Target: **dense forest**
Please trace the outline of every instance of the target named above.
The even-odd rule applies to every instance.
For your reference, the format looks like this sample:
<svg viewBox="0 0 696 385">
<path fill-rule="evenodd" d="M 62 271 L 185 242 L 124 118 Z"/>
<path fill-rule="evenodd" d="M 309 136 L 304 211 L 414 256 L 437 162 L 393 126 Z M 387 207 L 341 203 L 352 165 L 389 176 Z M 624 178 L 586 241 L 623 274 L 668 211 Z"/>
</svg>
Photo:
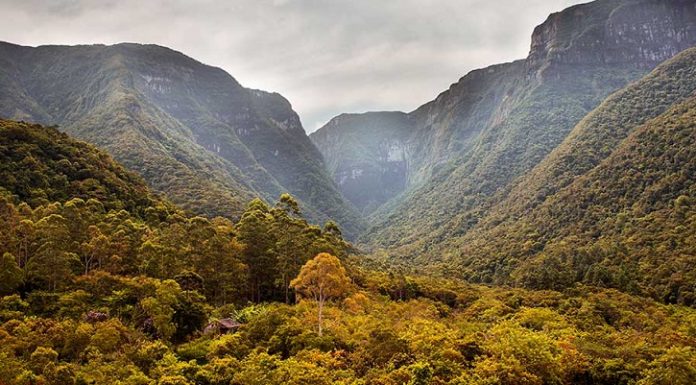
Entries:
<svg viewBox="0 0 696 385">
<path fill-rule="evenodd" d="M 181 274 L 191 274 L 204 280 L 211 291 L 203 293 L 213 302 L 245 298 L 256 301 L 279 299 L 289 300 L 284 289 L 304 262 L 321 251 L 343 256 L 348 248 L 335 224 L 328 222 L 323 229 L 309 224 L 301 217 L 298 203 L 288 194 L 281 195 L 276 205 L 271 208 L 259 199 L 252 200 L 236 225 L 221 217 L 209 219 L 189 215 L 163 199 L 153 196 L 138 177 L 119 166 L 106 154 L 87 144 L 70 139 L 55 129 L 9 121 L 0 121 L 3 187 L 1 243 L 5 260 L 14 258 L 23 280 L 7 278 L 8 290 L 56 290 L 70 281 L 77 265 L 84 275 L 95 269 L 113 274 L 132 275 L 142 274 L 161 279 L 172 279 Z"/>
<path fill-rule="evenodd" d="M 441 249 L 458 250 L 449 260 L 461 266 L 466 279 L 482 282 L 513 284 L 531 288 L 558 289 L 579 282 L 605 287 L 613 287 L 632 293 L 650 296 L 660 301 L 692 305 L 696 300 L 696 230 L 695 191 L 696 158 L 694 138 L 696 106 L 696 49 L 689 49 L 663 64 L 641 80 L 612 95 L 577 125 L 565 141 L 531 172 L 520 179 L 508 195 L 498 194 L 500 201 L 472 232 L 461 237 L 444 240 Z"/>
<path fill-rule="evenodd" d="M 361 262 L 332 221 L 321 228 L 304 221 L 298 201 L 284 193 L 272 207 L 258 199 L 251 201 L 238 221 L 193 216 L 150 192 L 139 178 L 121 167 L 102 151 L 48 127 L 18 122 L 0 121 L 2 194 L 0 209 L 0 249 L 2 253 L 0 287 L 0 382 L 4 384 L 561 384 L 691 384 L 696 378 L 696 309 L 664 304 L 610 290 L 576 285 L 561 292 L 495 288 L 411 275 Z"/>
<path fill-rule="evenodd" d="M 410 112 L 388 111 L 338 115 L 309 137 L 289 101 L 279 94 L 246 88 L 228 73 L 162 46 L 135 44 L 30 47 L 0 42 L 0 385 L 692 385 L 696 382 L 696 4 L 693 0 L 597 0 L 552 14 L 535 29 L 527 58 L 471 71 L 431 101 Z"/>
</svg>

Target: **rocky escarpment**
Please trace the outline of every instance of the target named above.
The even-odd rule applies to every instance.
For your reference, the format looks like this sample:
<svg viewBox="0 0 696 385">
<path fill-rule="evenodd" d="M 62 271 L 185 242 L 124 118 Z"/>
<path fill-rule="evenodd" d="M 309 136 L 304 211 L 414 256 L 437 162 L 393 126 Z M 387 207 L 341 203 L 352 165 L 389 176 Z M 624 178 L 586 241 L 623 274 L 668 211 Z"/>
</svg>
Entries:
<svg viewBox="0 0 696 385">
<path fill-rule="evenodd" d="M 433 174 L 437 174 L 448 167 L 450 161 L 461 155 L 471 144 L 483 127 L 483 122 L 500 118 L 510 112 L 499 106 L 512 96 L 518 79 L 523 73 L 524 68 L 522 60 L 518 62 L 496 65 L 469 73 L 432 101 L 407 114 L 402 112 L 371 112 L 363 114 L 341 114 L 309 136 L 323 154 L 329 169 L 344 196 L 361 209 L 364 215 L 370 215 L 377 209 L 384 212 L 390 208 L 380 206 L 387 202 L 392 202 L 403 192 L 426 183 Z"/>
<path fill-rule="evenodd" d="M 313 221 L 337 220 L 348 236 L 355 235 L 361 227 L 359 215 L 351 205 L 344 201 L 324 167 L 322 156 L 308 138 L 289 102 L 278 94 L 245 88 L 223 70 L 205 65 L 171 49 L 154 45 L 122 44 L 117 45 L 24 47 L 0 42 L 0 116 L 60 126 L 62 130 L 107 149 L 117 160 L 141 174 L 152 187 L 167 194 L 173 201 L 194 212 L 210 216 L 221 215 L 235 217 L 243 210 L 246 203 L 256 195 L 273 202 L 281 193 L 289 192 L 298 198 L 306 215 Z"/>
<path fill-rule="evenodd" d="M 530 71 L 536 71 L 545 64 L 555 63 L 572 64 L 612 64 L 621 63 L 636 64 L 651 68 L 696 44 L 696 3 L 690 0 L 607 0 L 574 6 L 563 11 L 550 15 L 546 21 L 534 30 L 528 64 Z"/>
<path fill-rule="evenodd" d="M 472 71 L 439 95 L 436 99 L 418 108 L 409 114 L 414 121 L 415 128 L 409 142 L 413 150 L 413 165 L 410 180 L 414 186 L 424 183 L 441 169 L 451 166 L 451 161 L 462 157 L 471 147 L 484 127 L 497 124 L 506 118 L 510 112 L 511 101 L 518 91 L 524 67 L 522 60 L 510 63 L 500 64 Z"/>
</svg>

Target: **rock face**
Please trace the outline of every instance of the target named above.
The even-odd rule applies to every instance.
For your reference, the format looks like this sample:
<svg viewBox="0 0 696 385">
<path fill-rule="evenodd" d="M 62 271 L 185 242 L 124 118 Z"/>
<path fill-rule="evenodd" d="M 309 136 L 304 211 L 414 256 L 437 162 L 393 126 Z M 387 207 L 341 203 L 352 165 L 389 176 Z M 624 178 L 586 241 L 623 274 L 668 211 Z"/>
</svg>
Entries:
<svg viewBox="0 0 696 385">
<path fill-rule="evenodd" d="M 409 151 L 403 191 L 384 203 L 368 217 L 370 226 L 361 239 L 367 243 L 392 249 L 393 254 L 430 261 L 444 253 L 438 246 L 445 240 L 465 234 L 481 219 L 515 179 L 528 172 L 562 142 L 576 124 L 610 94 L 644 75 L 658 64 L 696 43 L 696 2 L 683 0 L 600 0 L 576 6 L 554 14 L 534 30 L 530 53 L 527 59 L 472 71 L 432 101 L 406 115 L 407 124 L 399 131 L 408 134 L 399 140 Z M 328 142 L 315 139 L 325 135 L 324 131 L 331 131 L 332 143 L 340 143 L 350 137 L 351 142 L 371 143 L 379 133 L 361 138 L 360 128 L 353 125 L 342 126 L 339 120 L 338 127 L 328 125 L 311 136 L 329 164 L 341 164 L 341 168 L 330 169 L 335 179 L 345 169 L 359 168 L 365 160 L 377 157 L 377 150 L 354 153 L 350 156 L 330 149 Z M 360 123 L 365 126 L 374 126 L 368 113 Z"/>
<path fill-rule="evenodd" d="M 364 114 L 344 114 L 334 118 L 315 134 L 309 135 L 313 142 L 324 151 L 328 168 L 343 195 L 364 214 L 369 214 L 382 204 L 402 192 L 408 183 L 408 170 L 412 155 L 406 141 L 412 130 L 411 120 L 407 114 L 400 112 L 373 112 Z M 344 135 L 344 131 L 349 131 L 351 135 Z"/>
<path fill-rule="evenodd" d="M 197 213 L 235 217 L 254 195 L 273 202 L 282 192 L 290 192 L 300 200 L 304 210 L 312 220 L 321 221 L 334 218 L 349 235 L 355 235 L 360 229 L 360 219 L 354 208 L 343 200 L 325 169 L 321 155 L 306 135 L 296 114 L 288 101 L 278 94 L 244 88 L 231 76 L 219 68 L 207 66 L 171 49 L 154 45 L 120 44 L 112 46 L 46 46 L 31 48 L 0 42 L 0 116 L 59 125 L 62 130 L 105 148 L 118 160 L 141 174 L 152 187 L 165 193 L 175 202 Z"/>
<path fill-rule="evenodd" d="M 605 0 L 574 6 L 561 12 L 552 14 L 545 22 L 536 28 L 532 36 L 531 52 L 528 59 L 529 69 L 537 69 L 547 62 L 554 62 L 568 64 L 601 64 L 634 63 L 651 68 L 695 44 L 696 26 L 696 4 L 689 0 Z"/>
</svg>

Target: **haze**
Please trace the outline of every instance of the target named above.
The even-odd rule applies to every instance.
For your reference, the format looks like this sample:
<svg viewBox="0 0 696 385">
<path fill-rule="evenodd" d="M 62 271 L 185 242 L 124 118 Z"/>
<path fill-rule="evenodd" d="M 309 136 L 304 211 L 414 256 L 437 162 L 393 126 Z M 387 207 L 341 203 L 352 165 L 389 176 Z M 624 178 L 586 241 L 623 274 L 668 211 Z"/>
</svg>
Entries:
<svg viewBox="0 0 696 385">
<path fill-rule="evenodd" d="M 0 12 L 3 16 L 3 29 L 0 40 L 24 45 L 117 43 L 122 42 L 155 43 L 175 49 L 207 64 L 218 66 L 226 70 L 245 86 L 278 92 L 288 98 L 301 117 L 306 130 L 312 132 L 338 113 L 374 110 L 411 110 L 429 100 L 472 69 L 525 57 L 529 48 L 531 32 L 549 13 L 558 11 L 578 1 L 566 0 L 411 0 L 389 1 L 359 0 L 269 0 L 203 1 L 132 0 L 102 1 L 70 0 L 47 1 L 29 0 L 12 1 L 0 0 Z"/>
</svg>

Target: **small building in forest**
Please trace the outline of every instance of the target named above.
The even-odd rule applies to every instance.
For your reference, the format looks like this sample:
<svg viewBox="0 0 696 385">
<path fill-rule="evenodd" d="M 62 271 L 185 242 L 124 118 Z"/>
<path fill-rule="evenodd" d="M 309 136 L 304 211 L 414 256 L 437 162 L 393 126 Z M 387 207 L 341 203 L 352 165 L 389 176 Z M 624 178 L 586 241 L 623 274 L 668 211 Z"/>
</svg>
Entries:
<svg viewBox="0 0 696 385">
<path fill-rule="evenodd" d="M 205 335 L 206 334 L 224 334 L 233 332 L 237 331 L 242 324 L 235 320 L 231 318 L 224 318 L 217 320 L 213 321 L 207 324 L 203 331 Z"/>
<path fill-rule="evenodd" d="M 90 323 L 102 322 L 107 320 L 109 318 L 107 313 L 100 312 L 92 310 L 86 313 L 83 317 L 83 320 Z"/>
</svg>

